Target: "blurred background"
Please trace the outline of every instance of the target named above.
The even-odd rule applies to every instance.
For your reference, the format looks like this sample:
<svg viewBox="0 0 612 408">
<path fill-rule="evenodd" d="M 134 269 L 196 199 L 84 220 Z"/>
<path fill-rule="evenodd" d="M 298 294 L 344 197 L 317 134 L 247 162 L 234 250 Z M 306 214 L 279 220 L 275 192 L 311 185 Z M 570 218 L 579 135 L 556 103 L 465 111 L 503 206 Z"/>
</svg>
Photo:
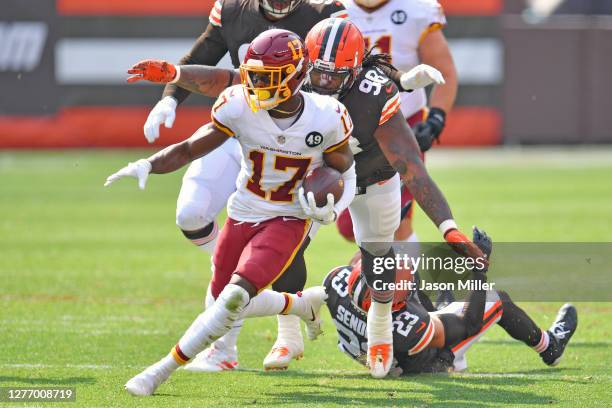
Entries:
<svg viewBox="0 0 612 408">
<path fill-rule="evenodd" d="M 141 128 L 150 109 L 161 96 L 161 87 L 152 85 L 127 85 L 125 70 L 143 58 L 159 58 L 177 62 L 205 27 L 213 0 L 146 0 L 4 0 L 0 22 L 0 148 L 85 147 L 139 147 L 147 145 Z M 459 97 L 442 138 L 442 146 L 474 146 L 556 144 L 589 144 L 612 143 L 612 120 L 607 99 L 612 90 L 608 77 L 612 63 L 612 0 L 441 0 L 449 21 L 445 31 L 458 68 L 460 84 Z M 180 109 L 173 130 L 163 129 L 159 144 L 169 144 L 185 138 L 207 120 L 210 99 L 192 96 Z"/>
</svg>

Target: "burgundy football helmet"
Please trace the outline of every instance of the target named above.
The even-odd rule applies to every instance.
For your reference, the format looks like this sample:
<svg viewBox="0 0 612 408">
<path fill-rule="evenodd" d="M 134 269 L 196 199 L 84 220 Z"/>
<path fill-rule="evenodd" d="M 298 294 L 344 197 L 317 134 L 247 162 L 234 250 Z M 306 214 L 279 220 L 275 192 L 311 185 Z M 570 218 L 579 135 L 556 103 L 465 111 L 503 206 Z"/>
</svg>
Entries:
<svg viewBox="0 0 612 408">
<path fill-rule="evenodd" d="M 297 93 L 303 85 L 309 70 L 308 52 L 302 39 L 296 34 L 288 30 L 272 29 L 262 33 L 253 40 L 248 49 L 240 68 L 241 80 L 247 101 L 253 112 L 261 109 L 270 110 Z"/>
<path fill-rule="evenodd" d="M 303 0 L 259 0 L 261 6 L 265 13 L 276 19 L 281 19 L 285 17 L 294 11 L 300 4 Z"/>
</svg>

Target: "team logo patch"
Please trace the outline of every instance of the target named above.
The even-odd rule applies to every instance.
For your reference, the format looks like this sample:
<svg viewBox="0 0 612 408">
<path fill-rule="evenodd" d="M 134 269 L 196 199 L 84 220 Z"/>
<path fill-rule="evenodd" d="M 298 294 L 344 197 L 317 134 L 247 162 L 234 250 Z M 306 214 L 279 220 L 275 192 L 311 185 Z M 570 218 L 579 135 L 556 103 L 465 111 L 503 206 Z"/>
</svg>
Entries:
<svg viewBox="0 0 612 408">
<path fill-rule="evenodd" d="M 318 132 L 311 132 L 306 136 L 305 141 L 306 145 L 309 147 L 313 148 L 320 145 L 323 141 L 323 136 Z"/>
<path fill-rule="evenodd" d="M 286 137 L 283 135 L 279 135 L 277 138 L 277 142 L 282 145 L 285 144 L 286 140 Z"/>
<path fill-rule="evenodd" d="M 394 24 L 399 25 L 404 24 L 407 20 L 407 15 L 405 11 L 401 10 L 397 10 L 393 12 L 391 16 L 391 20 Z"/>
</svg>

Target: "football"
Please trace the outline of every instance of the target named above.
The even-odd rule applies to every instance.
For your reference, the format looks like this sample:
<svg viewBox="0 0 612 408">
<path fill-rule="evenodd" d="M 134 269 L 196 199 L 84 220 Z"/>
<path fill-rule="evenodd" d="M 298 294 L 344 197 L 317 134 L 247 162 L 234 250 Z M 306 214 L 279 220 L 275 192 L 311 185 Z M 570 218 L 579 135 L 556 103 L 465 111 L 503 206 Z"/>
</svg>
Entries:
<svg viewBox="0 0 612 408">
<path fill-rule="evenodd" d="M 340 172 L 330 167 L 323 166 L 312 170 L 307 173 L 302 185 L 306 194 L 311 191 L 313 192 L 316 203 L 319 208 L 327 204 L 327 194 L 332 193 L 336 203 L 341 197 L 343 192 L 344 186 L 343 180 Z"/>
</svg>

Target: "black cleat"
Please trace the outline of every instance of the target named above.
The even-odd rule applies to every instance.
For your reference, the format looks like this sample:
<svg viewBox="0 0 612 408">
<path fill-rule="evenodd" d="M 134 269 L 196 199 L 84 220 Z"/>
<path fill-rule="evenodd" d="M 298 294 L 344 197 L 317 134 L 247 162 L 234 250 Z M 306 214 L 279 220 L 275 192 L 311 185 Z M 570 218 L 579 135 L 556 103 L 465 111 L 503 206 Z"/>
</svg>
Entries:
<svg viewBox="0 0 612 408">
<path fill-rule="evenodd" d="M 577 309 L 570 303 L 563 305 L 559 311 L 555 321 L 548 331 L 550 342 L 548 348 L 540 354 L 544 363 L 550 366 L 555 366 L 560 362 L 566 346 L 576 330 L 578 324 Z"/>
</svg>

